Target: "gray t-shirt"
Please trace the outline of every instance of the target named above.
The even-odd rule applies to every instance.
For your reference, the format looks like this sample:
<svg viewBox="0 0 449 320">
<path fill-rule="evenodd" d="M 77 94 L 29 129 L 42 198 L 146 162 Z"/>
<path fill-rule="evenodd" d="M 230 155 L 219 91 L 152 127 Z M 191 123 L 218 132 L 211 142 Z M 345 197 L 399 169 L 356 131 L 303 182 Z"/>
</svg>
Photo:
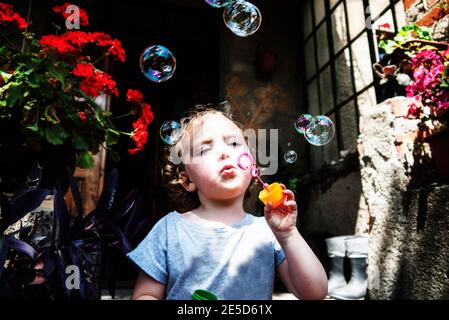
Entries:
<svg viewBox="0 0 449 320">
<path fill-rule="evenodd" d="M 285 255 L 264 217 L 255 217 L 250 214 L 246 214 L 245 218 L 233 225 L 220 227 L 199 225 L 182 217 L 180 213 L 174 211 L 162 218 L 152 229 L 142 242 L 128 256 L 134 263 L 150 276 L 159 282 L 166 285 L 166 299 L 177 299 L 190 300 L 195 289 L 203 289 L 213 292 L 221 300 L 236 300 L 240 299 L 255 300 L 268 300 L 272 298 L 275 269 L 284 259 Z"/>
</svg>

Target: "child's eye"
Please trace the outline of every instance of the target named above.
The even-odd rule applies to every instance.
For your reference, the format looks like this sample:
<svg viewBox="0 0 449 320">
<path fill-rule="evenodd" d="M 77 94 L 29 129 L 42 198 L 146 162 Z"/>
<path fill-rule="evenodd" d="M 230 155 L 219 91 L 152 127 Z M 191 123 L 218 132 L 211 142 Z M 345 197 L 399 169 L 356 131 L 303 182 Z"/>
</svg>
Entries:
<svg viewBox="0 0 449 320">
<path fill-rule="evenodd" d="M 234 147 L 241 146 L 241 144 L 240 143 L 236 141 L 232 141 L 231 143 L 230 141 L 230 145 Z"/>
<path fill-rule="evenodd" d="M 209 152 L 211 148 L 210 147 L 206 147 L 201 149 L 200 150 L 200 155 L 202 155 L 208 152 L 208 150 Z"/>
</svg>

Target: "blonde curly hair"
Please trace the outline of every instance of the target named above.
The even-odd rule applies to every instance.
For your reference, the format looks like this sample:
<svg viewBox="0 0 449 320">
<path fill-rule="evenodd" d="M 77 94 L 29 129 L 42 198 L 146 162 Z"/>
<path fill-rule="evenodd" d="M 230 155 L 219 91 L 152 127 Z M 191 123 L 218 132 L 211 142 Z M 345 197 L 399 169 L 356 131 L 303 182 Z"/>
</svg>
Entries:
<svg viewBox="0 0 449 320">
<path fill-rule="evenodd" d="M 162 168 L 162 179 L 164 186 L 168 191 L 169 197 L 174 201 L 176 208 L 179 212 L 185 212 L 197 208 L 200 204 L 199 198 L 197 192 L 189 192 L 185 190 L 181 183 L 182 182 L 180 173 L 186 169 L 183 163 L 178 164 L 173 160 L 171 155 L 176 155 L 181 158 L 183 139 L 189 134 L 196 123 L 200 122 L 208 116 L 212 114 L 220 114 L 232 121 L 243 131 L 242 125 L 234 119 L 231 104 L 224 102 L 217 108 L 212 105 L 197 105 L 187 112 L 185 116 L 180 121 L 180 129 L 177 131 L 175 143 L 166 147 L 165 149 L 164 164 Z"/>
</svg>

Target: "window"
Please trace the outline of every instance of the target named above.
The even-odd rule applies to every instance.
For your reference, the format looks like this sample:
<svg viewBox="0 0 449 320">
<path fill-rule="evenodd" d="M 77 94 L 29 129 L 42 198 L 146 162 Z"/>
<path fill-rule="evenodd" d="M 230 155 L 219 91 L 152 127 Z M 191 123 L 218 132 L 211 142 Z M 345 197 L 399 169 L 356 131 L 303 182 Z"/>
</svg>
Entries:
<svg viewBox="0 0 449 320">
<path fill-rule="evenodd" d="M 336 136 L 332 142 L 323 147 L 310 146 L 310 159 L 311 169 L 318 169 L 337 160 L 339 156 L 339 151 L 348 150 L 355 151 L 359 128 L 359 109 L 377 104 L 379 95 L 378 89 L 376 85 L 377 81 L 371 65 L 379 60 L 378 45 L 376 39 L 376 31 L 380 28 L 389 28 L 392 33 L 406 24 L 405 13 L 402 0 L 304 0 L 303 5 L 303 47 L 305 51 L 305 103 L 307 112 L 314 115 L 322 114 L 332 118 L 336 127 Z"/>
</svg>

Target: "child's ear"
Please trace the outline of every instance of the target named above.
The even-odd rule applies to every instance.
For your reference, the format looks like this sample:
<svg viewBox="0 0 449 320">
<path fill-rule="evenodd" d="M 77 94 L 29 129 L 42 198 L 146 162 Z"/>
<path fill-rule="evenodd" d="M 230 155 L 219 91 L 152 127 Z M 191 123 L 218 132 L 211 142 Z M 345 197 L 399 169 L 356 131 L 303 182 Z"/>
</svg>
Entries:
<svg viewBox="0 0 449 320">
<path fill-rule="evenodd" d="M 196 191 L 196 187 L 195 183 L 191 181 L 187 173 L 188 172 L 183 171 L 179 173 L 179 180 L 181 184 L 188 192 L 192 192 Z"/>
</svg>

